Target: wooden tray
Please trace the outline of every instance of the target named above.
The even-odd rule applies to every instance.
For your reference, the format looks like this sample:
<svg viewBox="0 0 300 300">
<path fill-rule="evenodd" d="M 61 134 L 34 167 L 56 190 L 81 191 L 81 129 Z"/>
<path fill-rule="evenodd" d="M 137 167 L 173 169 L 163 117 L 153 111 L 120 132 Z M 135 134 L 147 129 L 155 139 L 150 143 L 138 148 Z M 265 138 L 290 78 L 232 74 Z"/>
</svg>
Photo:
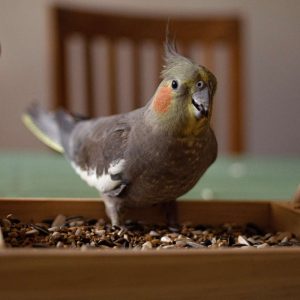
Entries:
<svg viewBox="0 0 300 300">
<path fill-rule="evenodd" d="M 0 299 L 89 299 L 173 299 L 300 299 L 300 248 L 266 248 L 264 249 L 213 249 L 148 251 L 116 250 L 92 250 L 88 251 L 56 249 L 0 249 Z M 267 230 L 290 231 L 300 236 L 300 211 L 295 209 L 289 203 L 269 202 L 239 202 L 221 201 L 202 202 L 183 201 L 178 203 L 180 221 L 188 221 L 216 225 L 227 222 L 242 224 L 253 222 Z M 0 199 L 0 217 L 12 213 L 24 221 L 39 221 L 45 218 L 54 217 L 60 213 L 66 215 L 82 215 L 89 218 L 99 218 L 105 216 L 103 203 L 99 200 L 87 199 L 74 200 L 68 199 Z M 158 208 L 132 211 L 128 217 L 162 222 L 163 216 Z"/>
</svg>

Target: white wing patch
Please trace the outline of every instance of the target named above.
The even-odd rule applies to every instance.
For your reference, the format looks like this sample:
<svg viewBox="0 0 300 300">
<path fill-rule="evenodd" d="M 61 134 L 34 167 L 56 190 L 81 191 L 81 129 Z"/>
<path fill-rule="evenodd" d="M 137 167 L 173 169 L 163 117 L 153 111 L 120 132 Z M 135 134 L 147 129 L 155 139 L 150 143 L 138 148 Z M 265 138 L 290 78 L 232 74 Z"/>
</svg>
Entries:
<svg viewBox="0 0 300 300">
<path fill-rule="evenodd" d="M 111 163 L 109 168 L 108 171 L 109 174 L 112 175 L 120 174 L 124 169 L 125 165 L 125 159 L 120 159 L 122 160 L 116 160 Z"/>
<path fill-rule="evenodd" d="M 72 166 L 78 175 L 91 186 L 94 187 L 102 193 L 104 193 L 112 190 L 116 188 L 121 182 L 121 180 L 113 180 L 110 175 L 115 175 L 120 173 L 124 170 L 125 164 L 125 160 L 123 159 L 119 159 L 121 160 L 116 160 L 111 163 L 108 169 L 108 173 L 103 172 L 99 177 L 97 173 L 96 169 L 83 170 L 78 166 L 74 163 L 72 163 Z"/>
</svg>

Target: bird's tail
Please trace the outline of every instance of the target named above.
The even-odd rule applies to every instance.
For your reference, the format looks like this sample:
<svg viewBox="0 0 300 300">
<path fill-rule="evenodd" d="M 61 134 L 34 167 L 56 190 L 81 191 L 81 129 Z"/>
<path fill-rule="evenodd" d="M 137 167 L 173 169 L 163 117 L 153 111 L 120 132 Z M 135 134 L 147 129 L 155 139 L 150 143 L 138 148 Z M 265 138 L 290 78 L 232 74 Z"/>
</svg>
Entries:
<svg viewBox="0 0 300 300">
<path fill-rule="evenodd" d="M 32 104 L 26 111 L 22 116 L 22 120 L 26 127 L 41 141 L 52 149 L 60 153 L 64 153 L 64 148 L 61 141 L 61 135 L 59 123 L 57 116 L 57 113 L 53 112 L 48 112 L 44 110 L 40 105 Z"/>
</svg>

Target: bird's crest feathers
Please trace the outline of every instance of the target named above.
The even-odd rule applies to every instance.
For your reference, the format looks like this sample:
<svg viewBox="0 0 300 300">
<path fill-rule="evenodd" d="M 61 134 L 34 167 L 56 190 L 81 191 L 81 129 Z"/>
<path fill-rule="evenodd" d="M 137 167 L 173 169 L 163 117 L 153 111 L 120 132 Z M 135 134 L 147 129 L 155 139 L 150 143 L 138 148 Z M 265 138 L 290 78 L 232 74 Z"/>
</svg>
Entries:
<svg viewBox="0 0 300 300">
<path fill-rule="evenodd" d="M 165 54 L 164 59 L 165 63 L 162 70 L 161 75 L 163 79 L 174 76 L 174 74 L 178 73 L 179 69 L 185 73 L 185 71 L 190 72 L 194 72 L 197 70 L 198 66 L 194 62 L 178 53 L 176 47 L 175 41 L 170 39 L 167 34 L 167 38 L 164 46 Z"/>
</svg>

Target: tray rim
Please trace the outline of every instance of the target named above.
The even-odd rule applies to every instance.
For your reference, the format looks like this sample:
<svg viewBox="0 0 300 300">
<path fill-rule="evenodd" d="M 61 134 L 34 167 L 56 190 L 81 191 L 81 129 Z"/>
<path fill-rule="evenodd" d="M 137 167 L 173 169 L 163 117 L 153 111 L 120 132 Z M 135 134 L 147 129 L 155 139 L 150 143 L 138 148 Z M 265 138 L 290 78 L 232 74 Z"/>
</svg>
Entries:
<svg viewBox="0 0 300 300">
<path fill-rule="evenodd" d="M 290 248 L 272 248 L 254 249 L 250 248 L 238 249 L 227 248 L 215 249 L 169 249 L 161 250 L 133 251 L 129 249 L 110 249 L 106 250 L 100 249 L 90 249 L 82 252 L 80 249 L 43 249 L 21 248 L 7 248 L 5 247 L 0 249 L 0 259 L 7 257 L 42 257 L 46 256 L 51 257 L 61 256 L 62 257 L 71 256 L 80 257 L 84 256 L 89 257 L 110 256 L 114 257 L 147 256 L 154 256 L 158 257 L 165 256 L 192 256 L 229 255 L 235 255 L 239 254 L 249 256 L 256 255 L 267 256 L 271 253 L 276 253 L 282 255 L 295 253 L 300 254 L 300 247 Z M 271 210 L 273 206 L 283 208 L 292 213 L 300 216 L 300 210 L 293 207 L 293 203 L 291 201 L 243 200 L 213 200 L 205 201 L 191 199 L 193 200 L 186 199 L 188 200 L 178 200 L 179 203 L 183 205 L 190 203 L 197 203 L 200 205 L 205 205 L 224 204 L 229 203 L 239 205 L 247 204 L 254 205 L 269 206 Z M 74 202 L 79 203 L 93 202 L 92 203 L 102 202 L 102 200 L 97 198 L 19 198 L 6 198 L 0 197 L 0 204 L 3 202 L 11 201 L 15 203 L 24 203 L 24 201 L 28 201 L 32 203 L 47 202 L 53 202 L 54 204 L 58 202 L 65 202 L 70 203 Z"/>
<path fill-rule="evenodd" d="M 275 248 L 269 247 L 261 249 L 245 248 L 231 248 L 209 249 L 183 249 L 147 250 L 143 251 L 141 250 L 119 249 L 91 249 L 83 251 L 79 249 L 50 249 L 28 248 L 6 248 L 0 249 L 0 259 L 7 257 L 41 258 L 46 257 L 99 257 L 135 257 L 137 256 L 144 257 L 152 256 L 157 257 L 164 257 L 168 256 L 177 257 L 188 256 L 186 257 L 209 256 L 225 256 L 227 257 L 240 255 L 248 257 L 251 256 L 265 256 L 267 260 L 271 258 L 270 254 L 283 255 L 300 254 L 300 247 Z"/>
</svg>

